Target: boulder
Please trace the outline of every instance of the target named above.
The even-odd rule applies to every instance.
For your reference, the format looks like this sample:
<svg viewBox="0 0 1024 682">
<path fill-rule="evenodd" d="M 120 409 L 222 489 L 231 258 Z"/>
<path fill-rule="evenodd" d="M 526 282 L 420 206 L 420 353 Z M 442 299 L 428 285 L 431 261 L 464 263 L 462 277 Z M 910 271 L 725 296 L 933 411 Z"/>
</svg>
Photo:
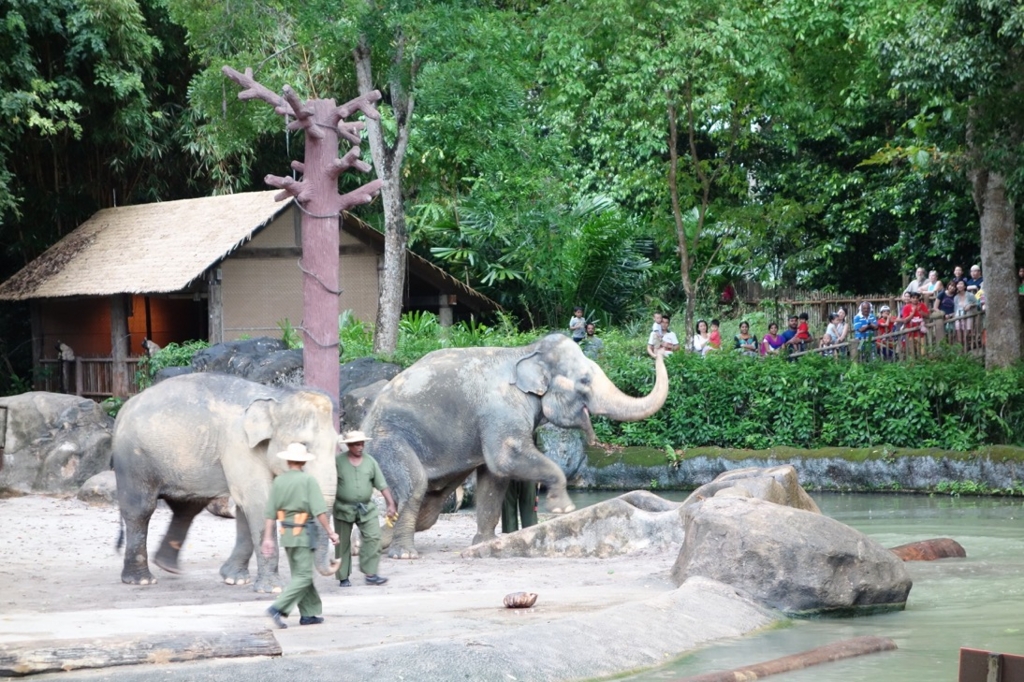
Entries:
<svg viewBox="0 0 1024 682">
<path fill-rule="evenodd" d="M 583 432 L 577 429 L 564 429 L 548 423 L 538 427 L 536 439 L 540 450 L 550 459 L 560 466 L 571 486 L 583 466 L 587 463 L 587 459 Z"/>
<path fill-rule="evenodd" d="M 537 525 L 499 536 L 495 539 L 471 546 L 462 552 L 463 557 L 595 557 L 599 558 L 639 552 L 650 549 L 659 550 L 678 545 L 683 539 L 683 524 L 680 505 L 663 499 L 646 491 L 632 492 L 564 515 L 556 516 Z"/>
<path fill-rule="evenodd" d="M 815 502 L 802 487 L 796 469 L 791 465 L 787 464 L 768 468 L 750 467 L 723 472 L 712 481 L 696 489 L 682 504 L 685 508 L 707 499 L 721 497 L 755 498 L 820 514 L 820 510 Z"/>
<path fill-rule="evenodd" d="M 749 594 L 756 600 L 791 616 L 838 615 L 856 615 L 904 608 L 912 583 L 902 561 L 893 553 L 862 533 L 826 516 L 754 498 L 714 497 L 686 510 L 685 538 L 672 571 L 672 577 L 678 586 L 693 576 L 702 576 L 723 582 Z"/>
<path fill-rule="evenodd" d="M 387 385 L 388 381 L 382 379 L 369 385 L 353 389 L 341 395 L 342 419 L 342 431 L 359 429 L 364 418 L 382 389 Z"/>
<path fill-rule="evenodd" d="M 87 480 L 78 491 L 76 498 L 91 505 L 104 506 L 117 504 L 116 481 L 115 473 L 111 470 L 98 473 Z"/>
<path fill-rule="evenodd" d="M 77 491 L 91 476 L 111 469 L 111 434 L 114 420 L 94 401 L 76 396 L 43 392 L 30 392 L 24 394 L 0 398 L 0 403 L 9 409 L 3 464 L 0 468 L 0 488 L 26 492 L 41 492 L 52 493 Z"/>
<path fill-rule="evenodd" d="M 340 370 L 340 396 L 344 396 L 356 389 L 369 386 L 380 381 L 389 381 L 400 373 L 402 368 L 398 365 L 379 361 L 372 357 L 363 357 L 341 365 Z"/>
<path fill-rule="evenodd" d="M 175 367 L 166 367 L 157 371 L 153 378 L 152 382 L 154 385 L 162 381 L 173 377 L 192 373 L 194 370 L 190 367 L 173 366 Z"/>
<path fill-rule="evenodd" d="M 197 352 L 193 357 L 191 364 L 193 370 L 197 372 L 220 372 L 234 375 L 267 385 L 282 385 L 295 386 L 302 385 L 304 379 L 302 349 L 288 349 L 282 340 L 265 337 L 260 338 L 226 342 L 215 345 Z"/>
</svg>

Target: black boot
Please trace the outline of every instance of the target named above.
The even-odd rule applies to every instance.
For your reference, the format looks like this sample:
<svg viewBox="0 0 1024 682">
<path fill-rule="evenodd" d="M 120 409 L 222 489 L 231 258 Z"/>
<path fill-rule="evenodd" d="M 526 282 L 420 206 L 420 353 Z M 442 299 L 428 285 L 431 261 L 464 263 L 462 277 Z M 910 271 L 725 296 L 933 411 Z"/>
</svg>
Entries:
<svg viewBox="0 0 1024 682">
<path fill-rule="evenodd" d="M 286 617 L 283 613 L 274 607 L 272 606 L 267 609 L 266 613 L 272 620 L 275 626 L 280 629 L 285 629 L 288 627 L 282 618 Z"/>
</svg>

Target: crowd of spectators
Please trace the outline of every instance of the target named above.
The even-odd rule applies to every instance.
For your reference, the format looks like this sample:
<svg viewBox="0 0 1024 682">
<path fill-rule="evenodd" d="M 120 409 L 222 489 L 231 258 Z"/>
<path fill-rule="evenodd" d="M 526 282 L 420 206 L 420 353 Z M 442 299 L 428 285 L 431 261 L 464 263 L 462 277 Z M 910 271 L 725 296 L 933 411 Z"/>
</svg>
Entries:
<svg viewBox="0 0 1024 682">
<path fill-rule="evenodd" d="M 705 356 L 724 349 L 753 357 L 764 357 L 782 353 L 789 354 L 817 348 L 825 355 L 845 354 L 855 341 L 859 352 L 890 359 L 898 353 L 919 353 L 923 351 L 929 320 L 944 320 L 944 330 L 965 347 L 979 339 L 979 329 L 972 312 L 985 310 L 984 281 L 979 265 L 972 265 L 966 278 L 962 267 L 957 266 L 949 280 L 944 284 L 937 271 L 917 267 L 914 278 L 902 292 L 900 305 L 895 313 L 888 305 L 881 305 L 876 313 L 873 302 L 862 301 L 851 321 L 847 319 L 847 311 L 841 307 L 828 314 L 827 326 L 820 337 L 812 333 L 808 312 L 790 315 L 785 330 L 780 333 L 778 324 L 773 322 L 761 339 L 752 333 L 748 322 L 742 320 L 731 344 L 723 344 L 718 320 L 697 320 L 692 336 L 685 345 L 685 349 Z M 653 357 L 660 347 L 667 355 L 681 348 L 679 338 L 671 331 L 669 315 L 655 313 L 646 351 Z M 1024 267 L 1019 270 L 1020 292 L 1024 296 Z"/>
</svg>

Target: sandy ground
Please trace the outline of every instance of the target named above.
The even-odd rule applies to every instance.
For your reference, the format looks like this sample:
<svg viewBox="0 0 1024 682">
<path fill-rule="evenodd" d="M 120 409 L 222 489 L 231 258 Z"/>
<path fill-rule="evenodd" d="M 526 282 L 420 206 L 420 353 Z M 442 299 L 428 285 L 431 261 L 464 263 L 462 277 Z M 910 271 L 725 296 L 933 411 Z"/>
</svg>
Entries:
<svg viewBox="0 0 1024 682">
<path fill-rule="evenodd" d="M 727 591 L 677 589 L 668 577 L 676 551 L 643 553 L 609 559 L 462 559 L 459 554 L 472 538 L 476 523 L 471 511 L 442 516 L 434 528 L 417 534 L 418 561 L 382 560 L 379 572 L 391 579 L 384 587 L 366 586 L 357 572 L 351 588 L 340 588 L 334 580 L 318 576 L 326 624 L 300 628 L 293 613 L 289 630 L 275 630 L 285 661 L 310 661 L 307 680 L 333 655 L 344 654 L 351 677 L 334 673 L 324 679 L 403 679 L 430 672 L 431 678 L 470 679 L 576 679 L 650 666 L 676 656 L 710 638 L 736 636 L 769 623 L 771 618 Z M 74 499 L 28 496 L 0 500 L 0 523 L 7 541 L 0 543 L 0 644 L 36 641 L 204 631 L 259 631 L 269 627 L 264 611 L 274 596 L 222 583 L 217 570 L 233 544 L 235 521 L 203 513 L 196 519 L 180 558 L 186 574 L 175 576 L 151 567 L 159 582 L 149 587 L 121 584 L 122 557 L 114 549 L 120 514 L 114 507 L 91 507 Z M 173 664 L 111 668 L 106 671 L 69 673 L 76 678 L 126 679 L 163 669 L 162 680 L 172 679 Z M 516 590 L 539 593 L 537 605 L 527 611 L 503 608 L 503 596 Z M 656 625 L 664 617 L 663 637 L 639 636 L 635 643 L 611 631 Z M 152 557 L 171 515 L 158 509 L 151 524 L 149 544 Z M 723 615 L 719 629 L 692 615 L 703 609 Z M 529 645 L 539 649 L 529 664 L 516 660 Z M 262 664 L 241 675 L 248 680 L 261 679 Z M 198 664 L 178 664 L 186 680 Z M 588 655 L 577 650 L 592 643 L 601 655 Z M 587 633 L 607 630 L 612 642 Z M 382 665 L 389 660 L 402 660 L 403 666 Z M 562 627 L 559 643 L 549 639 Z M 550 659 L 540 648 L 551 645 Z M 282 555 L 282 573 L 287 575 L 287 563 Z"/>
</svg>

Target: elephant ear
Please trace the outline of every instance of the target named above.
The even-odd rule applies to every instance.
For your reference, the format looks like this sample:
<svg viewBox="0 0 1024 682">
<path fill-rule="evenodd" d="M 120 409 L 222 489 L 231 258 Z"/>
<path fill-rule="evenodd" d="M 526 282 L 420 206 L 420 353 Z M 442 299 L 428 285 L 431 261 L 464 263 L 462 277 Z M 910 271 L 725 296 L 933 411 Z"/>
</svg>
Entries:
<svg viewBox="0 0 1024 682">
<path fill-rule="evenodd" d="M 510 383 L 514 383 L 522 391 L 542 396 L 547 392 L 550 379 L 548 367 L 541 359 L 538 352 L 534 351 L 520 359 L 515 365 L 513 379 Z"/>
<path fill-rule="evenodd" d="M 245 411 L 243 425 L 249 448 L 255 448 L 259 443 L 270 439 L 273 433 L 273 426 L 271 414 L 271 399 L 258 399 L 253 401 Z"/>
</svg>

